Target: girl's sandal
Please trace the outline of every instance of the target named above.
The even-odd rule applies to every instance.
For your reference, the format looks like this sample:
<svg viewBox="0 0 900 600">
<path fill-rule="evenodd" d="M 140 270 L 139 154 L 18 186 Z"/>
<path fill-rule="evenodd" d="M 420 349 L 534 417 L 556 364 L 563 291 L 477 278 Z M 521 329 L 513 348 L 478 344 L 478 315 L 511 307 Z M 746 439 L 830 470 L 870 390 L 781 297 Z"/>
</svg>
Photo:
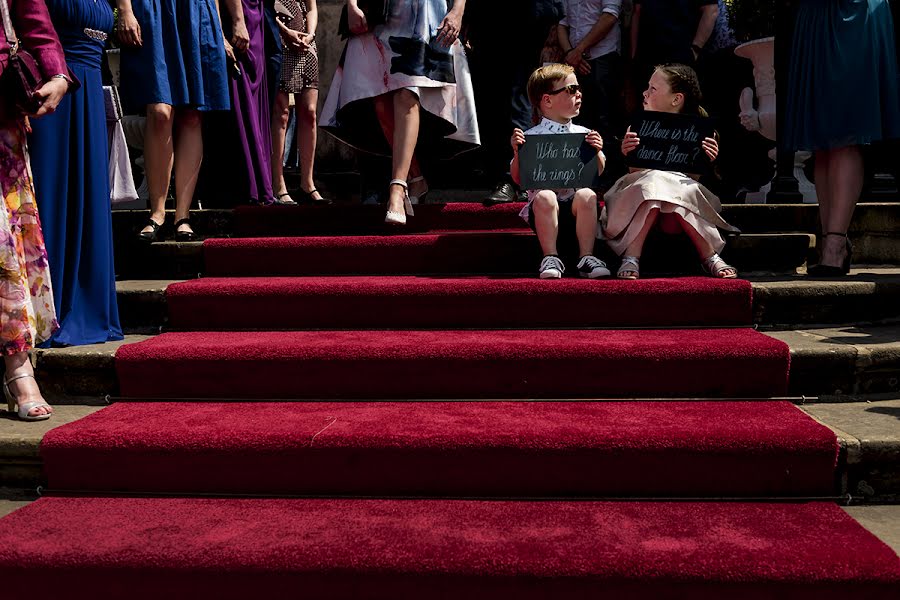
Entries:
<svg viewBox="0 0 900 600">
<path fill-rule="evenodd" d="M 52 408 L 44 401 L 33 401 L 20 403 L 17 396 L 12 393 L 8 385 L 17 380 L 25 378 L 30 378 L 34 379 L 34 375 L 30 374 L 24 374 L 3 379 L 3 391 L 8 404 L 8 411 L 15 413 L 20 420 L 27 421 L 38 421 L 50 419 L 52 413 L 48 412 L 41 414 L 30 415 L 30 412 L 37 408 Z"/>
<path fill-rule="evenodd" d="M 639 257 L 633 256 L 623 256 L 621 263 L 616 275 L 618 279 L 637 280 L 640 276 Z"/>
<path fill-rule="evenodd" d="M 722 259 L 717 253 L 714 253 L 702 262 L 701 265 L 704 271 L 711 276 L 724 279 L 730 279 L 737 278 L 737 270 Z M 726 273 L 730 270 L 733 273 Z"/>
</svg>

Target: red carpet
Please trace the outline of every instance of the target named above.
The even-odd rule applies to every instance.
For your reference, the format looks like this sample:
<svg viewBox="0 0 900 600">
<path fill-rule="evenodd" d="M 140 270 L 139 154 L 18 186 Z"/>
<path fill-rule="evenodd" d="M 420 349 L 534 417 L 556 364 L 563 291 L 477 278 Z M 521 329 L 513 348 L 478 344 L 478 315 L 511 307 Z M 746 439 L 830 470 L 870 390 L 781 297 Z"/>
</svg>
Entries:
<svg viewBox="0 0 900 600">
<path fill-rule="evenodd" d="M 835 494 L 834 473 L 838 448 L 835 435 L 788 402 L 673 402 L 226 403 L 222 404 L 120 403 L 48 433 L 40 447 L 50 488 L 113 492 L 356 495 L 545 496 L 823 496 Z"/>
<path fill-rule="evenodd" d="M 407 328 L 508 327 L 620 327 L 750 325 L 752 315 L 751 284 L 744 280 L 717 280 L 707 277 L 641 280 L 637 281 L 569 279 L 558 280 L 485 278 L 445 278 L 407 276 L 345 277 L 266 278 L 206 278 L 170 285 L 166 293 L 171 327 L 182 329 L 205 330 L 233 330 L 242 327 L 271 330 L 321 328 L 388 328 L 400 325 Z M 235 314 L 252 314 L 255 318 L 243 324 L 236 321 Z"/>
<path fill-rule="evenodd" d="M 415 235 L 340 237 L 209 239 L 204 242 L 206 274 L 211 276 L 230 275 L 239 276 L 352 274 L 468 273 L 479 274 L 537 273 L 541 257 L 539 245 L 531 232 L 461 232 Z"/>
<path fill-rule="evenodd" d="M 784 343 L 749 329 L 671 330 L 401 331 L 195 332 L 163 334 L 139 343 L 122 346 L 115 357 L 121 395 L 136 398 L 248 398 L 376 399 L 479 398 L 719 397 L 750 398 L 785 395 L 788 387 L 789 349 Z M 252 318 L 242 311 L 235 318 Z"/>
<path fill-rule="evenodd" d="M 380 234 L 389 231 L 383 222 L 385 207 L 376 205 L 333 205 L 329 206 L 266 207 L 240 206 L 235 209 L 234 231 L 237 237 L 358 235 Z M 405 230 L 410 233 L 446 230 L 471 230 L 528 229 L 527 223 L 517 215 L 524 204 L 517 203 L 488 206 L 479 203 L 459 202 L 457 203 L 416 205 L 414 218 L 410 219 Z"/>
<path fill-rule="evenodd" d="M 44 498 L 0 521 L 0 578 L 6 598 L 66 598 L 78 593 L 90 598 L 168 598 L 411 598 L 674 598 L 895 599 L 900 582 L 900 562 L 894 553 L 833 504 L 668 503 L 600 502 L 514 502 L 359 500 L 280 500 Z"/>
</svg>

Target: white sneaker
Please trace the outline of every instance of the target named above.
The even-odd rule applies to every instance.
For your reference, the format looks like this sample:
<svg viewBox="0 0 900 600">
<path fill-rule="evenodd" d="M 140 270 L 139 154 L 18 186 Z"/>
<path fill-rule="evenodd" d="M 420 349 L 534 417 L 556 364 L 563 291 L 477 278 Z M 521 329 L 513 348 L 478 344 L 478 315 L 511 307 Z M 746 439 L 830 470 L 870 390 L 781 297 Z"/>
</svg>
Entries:
<svg viewBox="0 0 900 600">
<path fill-rule="evenodd" d="M 563 262 L 556 256 L 548 255 L 543 258 L 540 267 L 540 279 L 547 279 L 560 278 L 565 269 Z"/>
<path fill-rule="evenodd" d="M 580 259 L 577 265 L 577 269 L 582 277 L 586 277 L 593 279 L 604 277 L 609 277 L 611 273 L 606 264 L 601 260 L 592 255 L 586 255 Z"/>
</svg>

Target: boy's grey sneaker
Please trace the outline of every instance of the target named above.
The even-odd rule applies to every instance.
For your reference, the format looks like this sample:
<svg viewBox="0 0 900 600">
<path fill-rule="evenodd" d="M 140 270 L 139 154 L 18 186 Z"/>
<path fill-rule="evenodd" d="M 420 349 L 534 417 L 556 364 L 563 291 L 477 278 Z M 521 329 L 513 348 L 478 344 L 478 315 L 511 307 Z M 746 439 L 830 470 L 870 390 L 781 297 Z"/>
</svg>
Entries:
<svg viewBox="0 0 900 600">
<path fill-rule="evenodd" d="M 605 277 L 609 277 L 611 274 L 605 263 L 601 260 L 592 255 L 586 255 L 580 259 L 577 265 L 577 269 L 582 277 L 587 277 L 593 279 Z"/>
<path fill-rule="evenodd" d="M 545 279 L 560 278 L 565 269 L 563 262 L 556 256 L 548 255 L 543 258 L 540 267 L 540 278 Z"/>
</svg>

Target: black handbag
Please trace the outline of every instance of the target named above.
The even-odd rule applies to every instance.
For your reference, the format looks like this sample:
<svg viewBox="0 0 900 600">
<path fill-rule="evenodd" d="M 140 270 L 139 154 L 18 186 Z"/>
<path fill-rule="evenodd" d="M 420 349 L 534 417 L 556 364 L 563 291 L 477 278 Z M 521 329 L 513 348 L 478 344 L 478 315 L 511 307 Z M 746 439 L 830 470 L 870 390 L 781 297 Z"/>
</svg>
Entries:
<svg viewBox="0 0 900 600">
<path fill-rule="evenodd" d="M 386 23 L 389 9 L 389 0 L 358 0 L 358 6 L 365 15 L 370 31 L 377 25 Z M 342 39 L 347 39 L 353 35 L 349 28 L 348 21 L 348 12 L 346 3 L 342 10 L 338 27 L 338 32 Z"/>
<path fill-rule="evenodd" d="M 7 0 L 0 0 L 0 8 L 5 34 L 9 48 L 9 58 L 8 63 L 0 78 L 0 89 L 5 100 L 9 102 L 8 108 L 14 107 L 19 111 L 29 114 L 35 113 L 40 107 L 41 102 L 35 98 L 35 92 L 43 85 L 43 79 L 36 60 L 28 51 L 20 47 L 19 41 L 11 22 Z"/>
</svg>

